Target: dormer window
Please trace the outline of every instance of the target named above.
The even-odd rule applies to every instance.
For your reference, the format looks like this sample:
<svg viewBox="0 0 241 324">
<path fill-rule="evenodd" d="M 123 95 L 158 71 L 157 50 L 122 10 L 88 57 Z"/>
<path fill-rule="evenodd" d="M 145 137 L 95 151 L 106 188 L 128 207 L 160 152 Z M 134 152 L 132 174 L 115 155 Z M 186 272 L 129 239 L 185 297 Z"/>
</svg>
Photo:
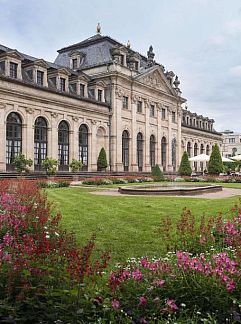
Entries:
<svg viewBox="0 0 241 324">
<path fill-rule="evenodd" d="M 99 89 L 98 90 L 98 101 L 102 101 L 102 97 L 103 91 Z"/>
<path fill-rule="evenodd" d="M 140 70 L 139 69 L 139 62 L 135 62 L 134 66 L 136 71 Z"/>
<path fill-rule="evenodd" d="M 124 55 L 120 55 L 120 63 L 121 65 L 125 65 L 124 62 Z"/>
<path fill-rule="evenodd" d="M 85 96 L 85 85 L 84 84 L 80 84 L 80 96 L 83 97 Z"/>
<path fill-rule="evenodd" d="M 66 90 L 66 79 L 61 77 L 60 78 L 60 90 L 63 92 L 67 91 Z"/>
<path fill-rule="evenodd" d="M 72 69 L 75 69 L 73 70 L 77 69 L 77 65 L 78 61 L 77 58 L 73 58 L 75 59 L 72 59 Z"/>
<path fill-rule="evenodd" d="M 17 74 L 18 64 L 13 62 L 10 62 L 10 77 L 13 78 L 17 79 Z"/>
<path fill-rule="evenodd" d="M 44 84 L 44 72 L 39 70 L 37 70 L 37 76 L 36 81 L 38 85 L 43 86 Z"/>
</svg>

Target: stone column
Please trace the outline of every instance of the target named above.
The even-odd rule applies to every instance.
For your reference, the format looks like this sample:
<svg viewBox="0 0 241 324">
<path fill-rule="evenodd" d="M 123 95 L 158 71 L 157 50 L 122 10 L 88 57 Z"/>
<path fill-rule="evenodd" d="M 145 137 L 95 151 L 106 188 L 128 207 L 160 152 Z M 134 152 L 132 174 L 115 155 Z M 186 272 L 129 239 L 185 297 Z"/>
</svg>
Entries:
<svg viewBox="0 0 241 324">
<path fill-rule="evenodd" d="M 181 130 L 182 114 L 182 110 L 181 106 L 178 106 L 177 111 L 177 128 L 178 126 L 177 133 L 177 152 L 176 159 L 177 157 L 176 166 L 177 171 L 178 169 L 181 161 L 182 155 L 182 145 Z"/>
<path fill-rule="evenodd" d="M 51 116 L 52 116 L 51 125 L 52 126 L 49 131 L 49 151 L 48 155 L 50 158 L 58 160 L 58 123 L 56 117 L 57 119 L 58 114 L 56 113 L 52 113 Z"/>
<path fill-rule="evenodd" d="M 33 164 L 31 168 L 32 172 L 34 169 L 34 128 L 33 111 L 35 111 L 31 108 L 27 108 L 26 111 L 26 128 L 24 128 L 23 141 L 23 153 L 26 157 L 27 158 L 32 160 L 33 162 Z"/>
<path fill-rule="evenodd" d="M 120 99 L 116 100 L 116 144 L 115 142 L 116 148 L 116 171 L 123 171 L 122 154 L 122 112 L 122 100 L 119 98 Z M 129 99 L 129 110 L 131 105 L 130 102 L 130 97 Z"/>
<path fill-rule="evenodd" d="M 91 170 L 89 171 L 97 171 L 97 157 L 98 159 L 97 153 L 98 155 L 97 148 L 97 128 L 96 121 L 94 120 L 92 120 L 92 135 L 90 140 L 91 144 L 90 153 L 91 154 L 90 161 Z"/>
<path fill-rule="evenodd" d="M 144 139 L 145 139 L 143 143 L 144 144 L 143 153 L 144 153 L 143 160 L 143 171 L 149 172 L 151 171 L 150 160 L 150 103 L 149 103 L 145 101 L 145 109 L 146 107 L 145 116 L 145 130 Z"/>
<path fill-rule="evenodd" d="M 169 107 L 168 109 L 168 133 L 167 150 L 167 171 L 173 172 L 172 159 L 172 111 Z"/>
<path fill-rule="evenodd" d="M 5 112 L 6 106 L 4 103 L 0 103 L 0 137 L 2 140 L 2 146 L 0 152 L 0 171 L 5 171 L 6 169 L 6 129 Z"/>
<path fill-rule="evenodd" d="M 137 172 L 138 172 L 137 157 L 137 125 L 136 118 L 137 108 L 136 106 L 137 100 L 136 98 L 132 98 L 131 103 L 132 122 L 131 131 L 130 137 L 131 137 L 129 148 L 129 155 L 130 167 L 130 171 Z"/>
<path fill-rule="evenodd" d="M 161 116 L 161 111 L 162 107 L 161 104 L 158 104 L 157 109 L 157 130 L 156 147 L 156 165 L 157 163 L 160 167 L 161 165 L 161 138 L 162 140 L 161 132 L 162 124 L 161 126 L 162 121 Z"/>
</svg>

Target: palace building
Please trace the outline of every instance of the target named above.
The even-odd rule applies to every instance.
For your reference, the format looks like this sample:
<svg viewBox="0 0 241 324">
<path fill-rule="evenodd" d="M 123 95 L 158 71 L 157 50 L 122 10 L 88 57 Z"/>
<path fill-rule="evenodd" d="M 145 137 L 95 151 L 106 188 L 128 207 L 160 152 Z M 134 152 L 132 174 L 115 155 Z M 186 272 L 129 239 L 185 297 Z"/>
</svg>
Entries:
<svg viewBox="0 0 241 324">
<path fill-rule="evenodd" d="M 179 78 L 171 71 L 166 71 L 164 66 L 154 61 L 155 54 L 151 45 L 145 57 L 132 49 L 129 42 L 126 46 L 108 36 L 102 36 L 98 27 L 97 34 L 83 41 L 60 49 L 54 63 L 30 56 L 0 44 L 0 146 L 0 171 L 13 171 L 13 159 L 21 152 L 34 161 L 32 171 L 40 171 L 42 162 L 47 156 L 59 160 L 58 171 L 68 171 L 72 158 L 83 161 L 83 171 L 97 171 L 97 158 L 101 148 L 105 148 L 109 163 L 109 171 L 118 172 L 149 172 L 154 165 L 158 163 L 165 172 L 175 172 L 179 165 L 183 151 L 187 150 L 190 157 L 204 152 L 210 155 L 213 144 L 222 144 L 221 134 L 215 131 L 213 126 L 214 120 L 192 113 L 183 107 L 186 101 L 181 95 Z M 204 166 L 195 164 L 196 171 Z"/>
</svg>

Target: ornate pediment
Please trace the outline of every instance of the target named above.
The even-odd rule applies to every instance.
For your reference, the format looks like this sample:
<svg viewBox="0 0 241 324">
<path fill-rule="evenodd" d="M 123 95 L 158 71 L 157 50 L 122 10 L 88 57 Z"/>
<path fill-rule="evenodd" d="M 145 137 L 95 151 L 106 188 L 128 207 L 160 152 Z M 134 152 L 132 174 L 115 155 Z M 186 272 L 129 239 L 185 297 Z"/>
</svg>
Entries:
<svg viewBox="0 0 241 324">
<path fill-rule="evenodd" d="M 161 68 L 159 67 L 155 67 L 155 69 L 151 68 L 148 72 L 148 70 L 143 73 L 139 75 L 135 78 L 137 81 L 142 83 L 153 88 L 154 89 L 160 90 L 169 94 L 176 96 L 176 92 L 175 91 L 170 84 L 161 70 Z"/>
</svg>

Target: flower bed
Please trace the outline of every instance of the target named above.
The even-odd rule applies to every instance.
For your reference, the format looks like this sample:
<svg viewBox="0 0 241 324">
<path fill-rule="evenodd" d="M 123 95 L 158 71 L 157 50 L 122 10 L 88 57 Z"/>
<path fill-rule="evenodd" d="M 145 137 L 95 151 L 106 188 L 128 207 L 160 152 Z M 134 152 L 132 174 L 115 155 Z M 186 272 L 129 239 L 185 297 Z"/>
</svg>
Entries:
<svg viewBox="0 0 241 324">
<path fill-rule="evenodd" d="M 127 176 L 123 177 L 119 178 L 119 177 L 110 176 L 108 177 L 102 177 L 88 178 L 82 181 L 82 184 L 89 185 L 105 185 L 118 184 L 137 183 L 151 182 L 156 181 L 155 177 L 145 177 Z"/>
</svg>

